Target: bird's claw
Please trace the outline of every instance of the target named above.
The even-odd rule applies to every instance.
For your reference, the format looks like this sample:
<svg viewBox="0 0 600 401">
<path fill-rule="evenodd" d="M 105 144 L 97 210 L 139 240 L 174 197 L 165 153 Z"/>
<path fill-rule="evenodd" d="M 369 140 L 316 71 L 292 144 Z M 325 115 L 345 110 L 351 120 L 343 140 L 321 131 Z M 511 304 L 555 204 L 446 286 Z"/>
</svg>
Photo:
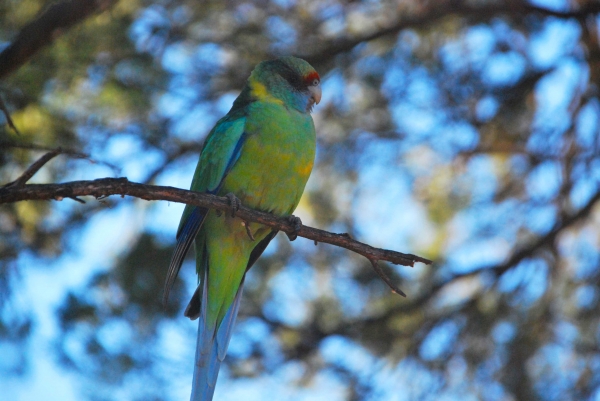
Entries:
<svg viewBox="0 0 600 401">
<path fill-rule="evenodd" d="M 243 220 L 242 224 L 245 227 L 247 235 L 251 241 L 255 241 L 255 239 L 250 229 L 249 224 L 248 222 L 244 221 Z"/>
<path fill-rule="evenodd" d="M 233 193 L 228 193 L 224 196 L 229 200 L 229 202 L 231 209 L 231 217 L 235 217 L 237 211 L 240 209 L 241 203 L 240 199 L 236 197 Z"/>
<path fill-rule="evenodd" d="M 286 233 L 287 236 L 290 241 L 294 241 L 297 237 L 298 232 L 299 232 L 303 225 L 301 220 L 298 216 L 290 215 L 287 219 L 289 223 L 293 226 L 294 232 L 290 233 Z"/>
</svg>

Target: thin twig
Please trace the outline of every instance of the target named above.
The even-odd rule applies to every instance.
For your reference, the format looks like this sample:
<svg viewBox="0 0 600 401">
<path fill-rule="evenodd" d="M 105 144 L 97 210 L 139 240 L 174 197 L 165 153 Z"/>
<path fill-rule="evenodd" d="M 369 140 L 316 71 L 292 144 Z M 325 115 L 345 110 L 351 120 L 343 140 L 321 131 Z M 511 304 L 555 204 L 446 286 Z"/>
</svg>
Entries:
<svg viewBox="0 0 600 401">
<path fill-rule="evenodd" d="M 18 134 L 20 134 L 11 117 L 7 107 L 1 95 L 0 98 L 0 110 L 2 111 L 9 126 L 11 128 Z"/>
<path fill-rule="evenodd" d="M 60 154 L 68 155 L 74 158 L 83 159 L 87 160 L 91 163 L 105 166 L 109 168 L 116 174 L 120 174 L 121 168 L 111 163 L 103 161 L 100 161 L 93 159 L 87 154 L 74 149 L 61 147 L 56 148 L 30 143 L 23 143 L 12 141 L 0 141 L 0 148 L 13 148 L 33 150 L 52 152 L 60 148 Z"/>
<path fill-rule="evenodd" d="M 83 204 L 87 203 L 85 201 L 77 197 L 69 197 L 69 199 L 71 199 L 79 203 Z"/>
<path fill-rule="evenodd" d="M 25 185 L 37 172 L 47 163 L 62 152 L 61 148 L 57 148 L 45 154 L 39 159 L 35 162 L 18 178 L 14 181 L 5 185 L 5 188 L 13 187 L 17 187 Z"/>
<path fill-rule="evenodd" d="M 186 143 L 178 144 L 176 151 L 166 152 L 166 157 L 162 164 L 153 170 L 143 181 L 144 184 L 150 184 L 155 180 L 157 176 L 164 172 L 167 167 L 176 160 L 185 155 L 189 153 L 199 154 L 203 147 L 201 143 L 195 142 Z"/>
<path fill-rule="evenodd" d="M 16 141 L 6 140 L 0 140 L 0 147 L 7 149 L 12 148 L 32 150 L 41 151 L 53 151 L 57 149 L 57 148 L 41 145 L 33 143 L 25 143 Z M 61 153 L 76 156 L 74 157 L 86 158 L 89 156 L 77 150 L 69 148 L 60 147 Z"/>
<path fill-rule="evenodd" d="M 379 276 L 392 290 L 394 292 L 404 297 L 406 297 L 406 295 L 400 288 L 395 285 L 391 279 L 383 270 L 378 264 L 378 261 L 374 259 L 369 259 L 371 263 L 373 268 L 375 271 Z"/>
</svg>

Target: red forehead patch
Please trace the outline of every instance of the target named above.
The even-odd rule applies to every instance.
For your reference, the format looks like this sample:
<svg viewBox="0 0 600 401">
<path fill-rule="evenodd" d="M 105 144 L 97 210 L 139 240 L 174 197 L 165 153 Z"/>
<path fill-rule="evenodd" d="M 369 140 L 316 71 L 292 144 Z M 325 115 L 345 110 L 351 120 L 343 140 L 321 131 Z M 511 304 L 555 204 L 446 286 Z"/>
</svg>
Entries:
<svg viewBox="0 0 600 401">
<path fill-rule="evenodd" d="M 318 80 L 320 83 L 320 78 L 319 74 L 315 71 L 312 72 L 306 75 L 304 79 L 306 83 L 311 84 L 314 80 Z"/>
</svg>

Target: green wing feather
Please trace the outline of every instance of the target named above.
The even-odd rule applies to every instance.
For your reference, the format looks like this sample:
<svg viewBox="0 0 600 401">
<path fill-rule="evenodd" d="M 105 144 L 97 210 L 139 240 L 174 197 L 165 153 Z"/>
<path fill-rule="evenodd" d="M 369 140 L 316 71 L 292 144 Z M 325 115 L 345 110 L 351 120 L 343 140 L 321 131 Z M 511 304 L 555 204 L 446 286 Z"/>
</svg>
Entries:
<svg viewBox="0 0 600 401">
<path fill-rule="evenodd" d="M 205 193 L 216 193 L 219 188 L 228 171 L 233 165 L 239 154 L 236 155 L 236 148 L 240 153 L 242 144 L 240 142 L 244 133 L 245 117 L 242 113 L 236 113 L 232 116 L 228 115 L 219 121 L 207 137 L 195 171 L 190 189 L 194 191 Z M 187 205 L 182 215 L 178 231 L 178 235 L 181 230 L 194 207 L 194 206 Z"/>
<path fill-rule="evenodd" d="M 192 181 L 191 190 L 206 193 L 217 193 L 225 178 L 239 156 L 243 145 L 245 118 L 243 113 L 230 113 L 219 121 L 207 137 Z M 208 213 L 207 209 L 186 205 L 182 215 L 177 233 L 177 242 L 167 273 L 163 295 L 163 305 L 167 303 L 169 294 L 186 254 L 201 228 Z"/>
</svg>

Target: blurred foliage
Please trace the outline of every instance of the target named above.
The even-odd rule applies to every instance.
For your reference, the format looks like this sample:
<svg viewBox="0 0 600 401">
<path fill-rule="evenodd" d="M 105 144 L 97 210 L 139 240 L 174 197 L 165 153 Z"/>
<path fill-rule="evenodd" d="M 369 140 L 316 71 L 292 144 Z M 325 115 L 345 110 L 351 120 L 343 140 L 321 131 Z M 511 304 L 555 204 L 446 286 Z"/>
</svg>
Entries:
<svg viewBox="0 0 600 401">
<path fill-rule="evenodd" d="M 250 273 L 235 334 L 221 381 L 281 374 L 289 386 L 327 393 L 318 384 L 329 379 L 347 400 L 387 399 L 596 400 L 600 393 L 600 317 L 598 313 L 600 269 L 600 172 L 598 6 L 583 0 L 564 3 L 564 8 L 546 10 L 560 2 L 536 2 L 540 7 L 521 7 L 519 1 L 261 1 L 121 0 L 110 9 L 79 23 L 0 83 L 0 92 L 21 134 L 0 126 L 0 183 L 12 182 L 42 153 L 8 146 L 7 141 L 76 149 L 123 169 L 119 172 L 84 160 L 57 157 L 33 178 L 40 183 L 123 175 L 137 181 L 166 184 L 189 181 L 205 134 L 226 111 L 255 64 L 278 55 L 297 54 L 310 60 L 323 77 L 324 99 L 314 112 L 319 137 L 317 163 L 299 210 L 306 224 L 349 234 L 370 244 L 423 255 L 437 262 L 431 267 L 389 268 L 409 296 L 405 299 L 391 294 L 365 260 L 342 249 L 278 237 Z M 35 358 L 48 357 L 81 378 L 77 391 L 86 399 L 175 400 L 172 377 L 190 378 L 195 326 L 183 319 L 182 310 L 195 285 L 191 260 L 186 263 L 166 311 L 158 303 L 175 233 L 158 224 L 163 208 L 124 198 L 99 202 L 27 202 L 0 207 L 0 373 L 24 376 Z M 54 273 L 58 278 L 74 259 L 87 278 L 64 288 L 56 314 L 52 356 L 33 354 L 30 340 L 43 319 L 35 312 L 38 299 L 23 294 L 28 276 Z M 0 3 L 0 49 L 47 4 L 39 0 Z M 88 232 L 109 221 L 95 237 Z"/>
</svg>

